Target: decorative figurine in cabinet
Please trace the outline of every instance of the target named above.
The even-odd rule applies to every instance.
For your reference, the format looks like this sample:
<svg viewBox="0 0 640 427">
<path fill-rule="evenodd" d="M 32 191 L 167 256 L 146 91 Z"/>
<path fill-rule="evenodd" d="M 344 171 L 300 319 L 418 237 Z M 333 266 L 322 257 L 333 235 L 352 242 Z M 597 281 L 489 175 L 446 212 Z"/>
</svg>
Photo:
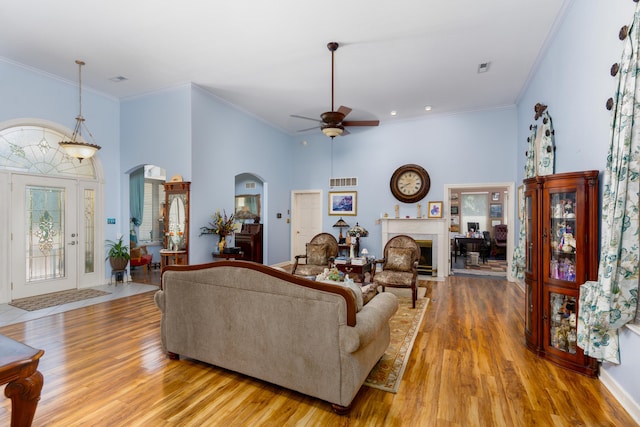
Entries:
<svg viewBox="0 0 640 427">
<path fill-rule="evenodd" d="M 597 361 L 584 355 L 582 350 L 576 344 L 579 286 L 589 280 L 597 280 L 598 256 L 598 171 L 585 171 L 533 177 L 525 180 L 525 260 L 525 340 L 527 347 L 539 355 L 559 365 L 589 376 L 596 376 L 598 368 Z"/>
</svg>

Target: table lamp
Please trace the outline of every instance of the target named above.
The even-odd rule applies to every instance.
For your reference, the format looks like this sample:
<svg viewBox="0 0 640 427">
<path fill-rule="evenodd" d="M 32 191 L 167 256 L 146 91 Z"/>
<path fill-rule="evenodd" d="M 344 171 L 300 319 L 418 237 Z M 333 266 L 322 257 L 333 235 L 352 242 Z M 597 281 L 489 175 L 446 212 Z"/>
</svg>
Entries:
<svg viewBox="0 0 640 427">
<path fill-rule="evenodd" d="M 341 244 L 345 243 L 345 239 L 343 236 L 342 232 L 342 228 L 347 228 L 350 226 L 341 218 L 332 226 L 340 229 L 338 243 Z"/>
</svg>

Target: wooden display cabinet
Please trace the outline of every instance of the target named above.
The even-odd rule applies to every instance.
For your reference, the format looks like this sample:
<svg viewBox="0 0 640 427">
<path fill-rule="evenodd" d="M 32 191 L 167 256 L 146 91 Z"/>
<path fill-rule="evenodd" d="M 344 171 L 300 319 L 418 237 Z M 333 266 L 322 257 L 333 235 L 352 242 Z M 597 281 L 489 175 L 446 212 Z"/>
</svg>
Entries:
<svg viewBox="0 0 640 427">
<path fill-rule="evenodd" d="M 173 264 L 180 264 L 185 265 L 189 263 L 189 212 L 190 182 L 178 181 L 173 181 L 164 183 L 165 197 L 165 204 L 167 212 L 167 217 L 164 222 L 164 230 L 163 249 L 160 250 L 161 261 L 162 267 Z"/>
<path fill-rule="evenodd" d="M 556 364 L 589 376 L 597 376 L 598 365 L 596 360 L 584 355 L 582 350 L 576 345 L 579 287 L 587 281 L 597 279 L 598 257 L 598 171 L 585 171 L 534 177 L 525 180 L 525 215 L 524 219 L 525 235 L 525 341 L 528 348 Z"/>
</svg>

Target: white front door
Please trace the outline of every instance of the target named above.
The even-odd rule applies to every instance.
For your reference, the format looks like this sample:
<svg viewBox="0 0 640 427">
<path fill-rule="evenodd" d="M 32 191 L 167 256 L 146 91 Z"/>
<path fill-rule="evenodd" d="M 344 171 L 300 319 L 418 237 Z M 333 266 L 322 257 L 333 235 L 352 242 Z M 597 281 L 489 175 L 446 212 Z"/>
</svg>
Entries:
<svg viewBox="0 0 640 427">
<path fill-rule="evenodd" d="M 322 191 L 294 191 L 292 194 L 292 250 L 291 259 L 293 260 L 296 255 L 302 255 L 306 253 L 306 249 L 305 245 L 317 234 L 322 232 Z"/>
<path fill-rule="evenodd" d="M 11 276 L 12 288 L 11 299 L 19 298 L 76 288 L 78 287 L 78 254 L 77 185 L 75 180 L 38 176 L 12 175 L 12 205 Z"/>
</svg>

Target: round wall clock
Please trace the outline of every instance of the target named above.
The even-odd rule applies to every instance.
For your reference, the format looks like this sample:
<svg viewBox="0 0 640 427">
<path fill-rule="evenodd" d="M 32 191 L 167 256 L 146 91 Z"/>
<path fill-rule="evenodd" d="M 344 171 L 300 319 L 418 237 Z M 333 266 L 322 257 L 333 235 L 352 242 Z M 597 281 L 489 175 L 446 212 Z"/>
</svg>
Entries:
<svg viewBox="0 0 640 427">
<path fill-rule="evenodd" d="M 398 168 L 393 174 L 390 181 L 390 189 L 395 198 L 402 202 L 409 203 L 417 202 L 423 199 L 428 193 L 430 189 L 430 177 L 426 170 L 420 166 L 415 164 L 407 164 Z"/>
</svg>

